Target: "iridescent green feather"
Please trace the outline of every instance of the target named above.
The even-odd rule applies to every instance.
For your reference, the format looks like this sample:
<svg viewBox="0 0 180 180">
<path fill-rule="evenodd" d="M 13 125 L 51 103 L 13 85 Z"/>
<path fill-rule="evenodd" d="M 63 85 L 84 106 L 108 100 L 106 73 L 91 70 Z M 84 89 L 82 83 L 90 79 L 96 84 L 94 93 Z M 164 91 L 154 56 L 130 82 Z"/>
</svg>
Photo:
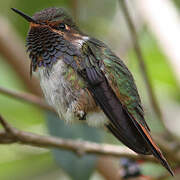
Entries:
<svg viewBox="0 0 180 180">
<path fill-rule="evenodd" d="M 107 77 L 113 77 L 113 83 L 118 86 L 119 94 L 123 96 L 122 97 L 123 101 L 123 103 L 121 99 L 121 102 L 125 107 L 130 115 L 132 117 L 140 123 L 149 130 L 149 129 L 144 119 L 144 114 L 139 95 L 132 75 L 128 69 L 123 62 L 123 61 L 118 58 L 106 45 L 99 41 L 94 39 L 91 39 L 88 43 L 88 45 L 99 62 L 103 62 L 105 66 L 104 71 Z"/>
</svg>

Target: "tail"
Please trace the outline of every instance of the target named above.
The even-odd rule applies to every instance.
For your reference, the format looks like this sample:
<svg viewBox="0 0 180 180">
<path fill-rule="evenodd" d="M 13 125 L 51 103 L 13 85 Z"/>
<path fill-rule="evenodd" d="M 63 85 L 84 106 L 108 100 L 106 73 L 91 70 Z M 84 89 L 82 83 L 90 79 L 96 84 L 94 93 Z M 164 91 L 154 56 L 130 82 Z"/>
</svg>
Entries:
<svg viewBox="0 0 180 180">
<path fill-rule="evenodd" d="M 106 80 L 101 83 L 95 86 L 92 86 L 88 88 L 89 90 L 92 94 L 95 100 L 99 105 L 109 119 L 110 120 L 109 124 L 106 125 L 107 127 L 113 135 L 131 149 L 136 152 L 140 154 L 148 155 L 149 154 L 153 154 L 170 173 L 173 177 L 175 175 L 174 174 L 166 160 L 162 154 L 160 150 L 154 142 L 151 137 L 148 130 L 135 119 L 122 105 L 121 103 L 109 85 Z"/>
<path fill-rule="evenodd" d="M 159 148 L 154 142 L 152 138 L 145 128 L 140 124 L 138 122 L 137 126 L 140 126 L 137 128 L 142 130 L 140 131 L 143 136 L 144 137 L 146 141 L 149 146 L 152 153 L 160 162 L 169 172 L 173 177 L 174 175 L 174 173 L 169 165 L 167 161 L 163 155 L 160 149 Z"/>
</svg>

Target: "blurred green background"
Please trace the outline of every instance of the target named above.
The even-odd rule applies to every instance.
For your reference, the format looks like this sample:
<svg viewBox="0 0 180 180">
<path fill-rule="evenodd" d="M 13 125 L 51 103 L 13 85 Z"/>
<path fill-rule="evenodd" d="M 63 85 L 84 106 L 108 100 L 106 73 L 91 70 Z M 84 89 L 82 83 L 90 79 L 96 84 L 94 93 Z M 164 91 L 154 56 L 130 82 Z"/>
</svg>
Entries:
<svg viewBox="0 0 180 180">
<path fill-rule="evenodd" d="M 12 25 L 13 29 L 22 40 L 24 44 L 29 25 L 23 19 L 12 12 L 9 8 L 14 7 L 32 16 L 35 12 L 47 7 L 66 7 L 71 13 L 76 15 L 77 22 L 81 28 L 90 35 L 106 42 L 125 62 L 133 73 L 144 105 L 148 123 L 151 128 L 153 133 L 159 133 L 164 130 L 151 109 L 148 97 L 141 73 L 131 43 L 127 43 L 129 34 L 122 16 L 117 19 L 117 12 L 120 11 L 116 0 L 103 0 L 99 1 L 93 0 L 43 0 L 8 0 L 4 1 L 0 1 L 0 16 L 5 17 Z M 21 180 L 29 179 L 38 180 L 51 179 L 55 180 L 72 178 L 72 172 L 68 175 L 69 170 L 75 167 L 66 167 L 54 161 L 54 157 L 58 157 L 55 152 L 51 153 L 51 151 L 47 149 L 18 145 L 0 145 L 0 180 Z M 146 61 L 148 72 L 160 104 L 171 106 L 179 106 L 180 100 L 179 86 L 177 83 L 175 75 L 166 57 L 157 44 L 156 39 L 150 32 L 146 25 L 140 23 L 140 27 L 138 31 L 139 39 Z M 32 105 L 18 101 L 0 94 L 0 112 L 6 120 L 16 127 L 23 130 L 41 134 L 46 134 L 50 133 L 58 136 L 57 132 L 61 130 L 52 129 L 58 126 L 54 122 L 50 121 L 49 113 L 45 112 L 38 108 Z M 13 90 L 28 91 L 25 85 L 17 75 L 15 70 L 6 61 L 0 53 L 0 85 Z M 104 134 L 99 130 L 85 131 L 83 136 L 92 137 L 92 131 L 97 132 L 97 137 L 93 139 L 94 141 L 120 144 L 112 136 L 107 133 Z M 160 175 L 165 170 L 158 166 L 147 164 L 141 167 L 145 174 Z M 92 172 L 95 167 L 96 160 L 91 158 L 93 162 L 90 167 L 86 166 L 80 168 L 92 168 L 87 177 L 91 176 L 91 179 L 103 179 L 102 175 L 97 173 L 93 174 Z M 175 1 L 177 7 L 180 6 L 179 0 Z M 160 170 L 154 174 L 154 168 Z M 179 133 L 179 129 L 175 129 L 175 132 Z M 71 131 L 71 126 L 66 133 Z M 75 179 L 83 179 L 81 176 Z M 74 127 L 73 133 L 77 131 Z M 66 135 L 63 137 L 71 137 Z M 67 157 L 71 158 L 68 154 Z M 63 136 L 61 133 L 59 136 Z M 59 161 L 63 161 L 61 158 Z"/>
</svg>

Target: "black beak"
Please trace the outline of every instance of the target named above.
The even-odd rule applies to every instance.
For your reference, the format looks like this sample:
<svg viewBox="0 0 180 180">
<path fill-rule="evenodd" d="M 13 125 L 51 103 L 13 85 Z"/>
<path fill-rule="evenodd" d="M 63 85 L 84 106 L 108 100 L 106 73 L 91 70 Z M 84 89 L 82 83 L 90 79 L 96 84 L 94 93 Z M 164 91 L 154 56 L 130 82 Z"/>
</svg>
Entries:
<svg viewBox="0 0 180 180">
<path fill-rule="evenodd" d="M 29 22 L 32 22 L 36 24 L 40 24 L 38 23 L 34 20 L 34 19 L 20 11 L 14 8 L 11 8 L 12 10 L 24 18 Z"/>
</svg>

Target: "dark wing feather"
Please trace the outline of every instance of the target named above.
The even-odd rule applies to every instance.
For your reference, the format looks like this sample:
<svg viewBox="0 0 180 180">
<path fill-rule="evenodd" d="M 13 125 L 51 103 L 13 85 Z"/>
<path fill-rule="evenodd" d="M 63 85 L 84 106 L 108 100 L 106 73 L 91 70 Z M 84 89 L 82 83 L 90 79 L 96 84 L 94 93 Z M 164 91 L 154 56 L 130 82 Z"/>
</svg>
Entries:
<svg viewBox="0 0 180 180">
<path fill-rule="evenodd" d="M 90 44 L 89 45 L 91 48 L 94 55 L 95 53 L 99 61 L 103 61 L 105 67 L 104 70 L 105 73 L 108 78 L 107 80 L 111 85 L 111 87 L 118 89 L 118 93 L 119 93 L 121 97 L 121 101 L 122 105 L 126 107 L 129 113 L 133 115 L 138 122 L 143 125 L 146 129 L 150 131 L 150 130 L 144 118 L 144 112 L 142 107 L 140 98 L 132 75 L 128 69 L 125 65 L 122 60 L 121 60 L 104 44 L 97 40 L 93 39 L 92 39 Z M 96 45 L 96 46 L 93 45 L 97 44 Z"/>
<path fill-rule="evenodd" d="M 90 87 L 89 85 L 89 90 L 92 94 L 94 98 L 109 119 L 111 124 L 107 124 L 108 129 L 122 142 L 130 148 L 136 152 L 140 154 L 151 154 L 148 147 L 146 142 L 132 122 L 124 111 L 121 104 L 114 93 L 105 78 L 104 81 L 99 84 L 95 86 L 91 85 Z"/>
</svg>

